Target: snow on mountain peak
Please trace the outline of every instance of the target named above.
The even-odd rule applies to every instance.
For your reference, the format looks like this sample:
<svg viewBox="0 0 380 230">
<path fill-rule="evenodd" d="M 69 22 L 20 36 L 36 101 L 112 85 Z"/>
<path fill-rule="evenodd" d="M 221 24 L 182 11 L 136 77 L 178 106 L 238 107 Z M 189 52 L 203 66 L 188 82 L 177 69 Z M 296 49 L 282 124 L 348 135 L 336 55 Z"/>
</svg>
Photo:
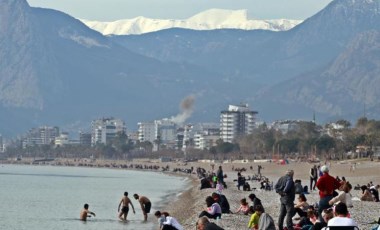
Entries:
<svg viewBox="0 0 380 230">
<path fill-rule="evenodd" d="M 183 20 L 167 19 L 153 19 L 142 17 L 138 17 L 131 19 L 120 20 L 111 22 L 104 22 L 80 20 L 89 27 L 105 35 L 118 35 L 141 34 L 172 28 L 181 28 L 197 30 L 230 29 L 238 29 L 249 30 L 260 29 L 276 31 L 282 31 L 291 29 L 303 21 L 297 20 L 280 19 L 276 20 L 259 20 L 249 19 L 247 10 L 234 10 L 214 9 L 210 9 Z"/>
</svg>

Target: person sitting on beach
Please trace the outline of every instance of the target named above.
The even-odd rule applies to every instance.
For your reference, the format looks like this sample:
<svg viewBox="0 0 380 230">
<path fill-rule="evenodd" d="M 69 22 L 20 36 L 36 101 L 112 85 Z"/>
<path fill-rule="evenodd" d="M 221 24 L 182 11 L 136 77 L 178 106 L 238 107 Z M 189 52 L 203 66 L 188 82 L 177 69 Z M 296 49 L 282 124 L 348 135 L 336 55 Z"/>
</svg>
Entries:
<svg viewBox="0 0 380 230">
<path fill-rule="evenodd" d="M 378 190 L 380 187 L 380 185 L 376 185 L 375 187 L 374 185 L 370 187 L 370 191 L 372 194 L 375 202 L 379 202 L 379 194 Z"/>
<path fill-rule="evenodd" d="M 225 195 L 216 193 L 214 193 L 216 192 L 212 193 L 212 195 L 211 195 L 215 202 L 217 202 L 220 206 L 223 214 L 224 213 L 228 213 L 228 214 L 232 213 L 230 209 L 230 206 L 228 201 Z"/>
<path fill-rule="evenodd" d="M 211 184 L 210 180 L 206 177 L 203 177 L 200 182 L 201 184 L 200 190 L 208 188 L 211 188 L 212 187 Z"/>
<path fill-rule="evenodd" d="M 162 230 L 163 226 L 163 224 L 165 221 L 165 217 L 160 211 L 156 211 L 155 214 L 154 214 L 158 221 L 159 225 L 159 229 Z"/>
<path fill-rule="evenodd" d="M 360 200 L 363 201 L 374 201 L 374 200 L 370 191 L 366 185 L 362 185 L 364 186 L 361 186 L 362 194 Z"/>
<path fill-rule="evenodd" d="M 244 198 L 240 200 L 240 206 L 236 212 L 236 214 L 241 213 L 245 214 L 243 215 L 248 215 L 248 214 L 250 210 L 249 207 L 250 209 L 248 202 L 247 204 L 246 198 Z"/>
<path fill-rule="evenodd" d="M 168 212 L 163 212 L 157 211 L 156 210 L 155 215 L 158 219 L 158 221 L 160 225 L 160 230 L 183 230 L 183 228 L 175 218 L 171 216 L 170 215 Z"/>
<path fill-rule="evenodd" d="M 199 218 L 196 224 L 196 229 L 199 230 L 225 230 L 214 223 L 211 223 L 207 217 L 204 216 Z"/>
<path fill-rule="evenodd" d="M 358 227 L 358 225 L 355 221 L 350 218 L 347 217 L 348 213 L 348 210 L 346 204 L 342 202 L 341 202 L 335 206 L 334 215 L 335 217 L 329 220 L 327 226 L 354 226 Z"/>
<path fill-rule="evenodd" d="M 249 229 L 258 230 L 259 222 L 260 217 L 263 212 L 264 214 L 264 210 L 262 206 L 260 205 L 256 205 L 254 209 L 254 213 L 252 214 L 248 224 L 248 227 Z"/>
<path fill-rule="evenodd" d="M 310 228 L 315 225 L 318 221 L 318 218 L 317 213 L 313 206 L 309 206 L 306 217 L 302 217 L 301 219 L 296 226 L 301 227 L 306 229 Z"/>
<path fill-rule="evenodd" d="M 257 197 L 255 194 L 251 193 L 252 194 L 249 194 L 248 198 L 250 199 L 252 203 L 251 208 L 254 209 L 256 205 L 261 205 L 263 207 L 261 200 L 258 198 Z"/>
<path fill-rule="evenodd" d="M 244 182 L 246 183 L 243 185 L 243 191 L 251 191 L 251 190 L 250 186 L 248 182 Z"/>
<path fill-rule="evenodd" d="M 207 196 L 205 202 L 206 200 L 206 204 L 207 208 L 203 211 L 200 213 L 199 217 L 207 216 L 209 218 L 216 219 L 221 217 L 222 213 L 220 205 L 216 202 L 214 200 L 211 196 Z"/>
<path fill-rule="evenodd" d="M 347 206 L 348 207 L 353 207 L 352 202 L 352 197 L 350 193 L 352 186 L 349 182 L 345 182 L 341 187 L 341 190 L 336 197 L 332 198 L 329 202 L 330 205 L 335 205 L 341 202 L 345 203 Z"/>
<path fill-rule="evenodd" d="M 143 196 L 139 196 L 138 194 L 135 194 L 133 195 L 135 199 L 139 201 L 144 217 L 144 221 L 147 221 L 147 214 L 150 213 L 151 206 L 151 202 L 150 201 L 147 197 Z"/>
<path fill-rule="evenodd" d="M 275 224 L 273 218 L 268 214 L 264 212 L 263 212 L 260 217 L 259 221 L 259 225 L 258 229 L 261 230 L 276 230 Z"/>
<path fill-rule="evenodd" d="M 296 213 L 300 216 L 298 217 L 305 217 L 307 216 L 307 212 L 309 205 L 307 202 L 306 196 L 304 194 L 300 194 L 297 200 L 298 200 L 297 204 L 294 205 L 294 210 L 295 208 L 294 216 Z"/>
<path fill-rule="evenodd" d="M 295 190 L 295 194 L 302 194 L 304 193 L 304 189 L 301 183 L 301 180 L 298 179 L 294 181 Z"/>
<path fill-rule="evenodd" d="M 333 209 L 331 208 L 323 210 L 322 215 L 323 220 L 324 218 L 324 222 L 316 222 L 312 228 L 310 229 L 313 230 L 319 230 L 326 229 L 324 228 L 328 226 L 327 225 L 328 221 L 334 217 Z"/>
<path fill-rule="evenodd" d="M 119 217 L 120 220 L 124 220 L 125 221 L 127 220 L 127 216 L 129 211 L 129 206 L 130 204 L 133 210 L 134 215 L 135 214 L 135 210 L 133 205 L 128 196 L 128 192 L 124 192 L 124 195 L 121 200 L 118 207 Z M 122 206 L 121 210 L 120 212 L 120 208 Z"/>
<path fill-rule="evenodd" d="M 87 220 L 87 217 L 91 217 L 92 214 L 95 217 L 96 216 L 95 213 L 88 210 L 89 206 L 88 204 L 84 204 L 84 208 L 81 211 L 80 216 L 80 220 L 85 221 Z"/>
</svg>

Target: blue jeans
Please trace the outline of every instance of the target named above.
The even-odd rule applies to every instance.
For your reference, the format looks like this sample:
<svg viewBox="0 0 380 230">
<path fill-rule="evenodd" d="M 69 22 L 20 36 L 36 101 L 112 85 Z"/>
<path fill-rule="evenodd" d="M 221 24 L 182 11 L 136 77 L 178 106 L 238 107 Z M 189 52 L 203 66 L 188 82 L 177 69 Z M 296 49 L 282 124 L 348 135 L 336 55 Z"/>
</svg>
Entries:
<svg viewBox="0 0 380 230">
<path fill-rule="evenodd" d="M 283 223 L 286 215 L 286 226 L 289 230 L 293 230 L 293 225 L 292 218 L 295 211 L 294 208 L 294 201 L 289 198 L 285 196 L 283 197 L 281 197 L 280 202 L 281 200 L 280 213 L 278 223 L 279 229 L 282 230 L 283 228 Z"/>
<path fill-rule="evenodd" d="M 329 203 L 329 201 L 333 198 L 332 194 L 331 196 L 327 196 L 323 198 L 321 198 L 319 202 L 318 213 L 319 219 L 321 223 L 324 223 L 325 222 L 323 218 L 322 217 L 322 212 L 324 209 L 328 209 L 328 208 L 332 207 Z"/>
</svg>

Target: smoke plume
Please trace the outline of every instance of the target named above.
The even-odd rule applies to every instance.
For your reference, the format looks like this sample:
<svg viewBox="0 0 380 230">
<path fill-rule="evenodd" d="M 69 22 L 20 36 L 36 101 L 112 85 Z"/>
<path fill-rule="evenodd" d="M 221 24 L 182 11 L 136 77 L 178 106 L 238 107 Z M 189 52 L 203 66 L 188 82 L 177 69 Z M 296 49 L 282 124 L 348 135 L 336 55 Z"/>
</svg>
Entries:
<svg viewBox="0 0 380 230">
<path fill-rule="evenodd" d="M 172 121 L 177 124 L 182 124 L 192 115 L 193 111 L 193 107 L 195 100 L 195 99 L 194 95 L 189 95 L 181 101 L 180 106 L 181 113 L 171 118 Z"/>
</svg>

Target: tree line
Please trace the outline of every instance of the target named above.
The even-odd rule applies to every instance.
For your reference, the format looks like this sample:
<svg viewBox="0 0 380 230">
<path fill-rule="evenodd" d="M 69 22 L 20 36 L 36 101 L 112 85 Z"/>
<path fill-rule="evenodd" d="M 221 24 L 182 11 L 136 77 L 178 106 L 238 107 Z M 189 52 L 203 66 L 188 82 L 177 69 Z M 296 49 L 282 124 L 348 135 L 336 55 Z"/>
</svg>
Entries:
<svg viewBox="0 0 380 230">
<path fill-rule="evenodd" d="M 128 138 L 125 133 L 120 133 L 111 141 L 106 144 L 96 144 L 95 146 L 71 145 L 67 145 L 56 147 L 53 143 L 49 145 L 31 146 L 22 149 L 20 141 L 15 141 L 12 145 L 8 147 L 4 155 L 8 157 L 15 157 L 19 155 L 36 158 L 82 158 L 91 157 L 103 159 L 121 159 L 144 158 L 154 158 L 163 157 L 197 159 L 267 159 L 293 157 L 309 160 L 317 158 L 322 159 L 346 159 L 350 157 L 372 157 L 380 143 L 380 121 L 372 120 L 362 117 L 357 120 L 353 127 L 348 120 L 339 120 L 335 122 L 340 128 L 334 128 L 332 123 L 322 126 L 309 121 L 297 121 L 295 128 L 285 132 L 270 127 L 264 123 L 254 130 L 252 134 L 239 137 L 231 143 L 221 141 L 221 139 L 217 141 L 215 146 L 208 149 L 200 150 L 194 148 L 194 141 L 188 141 L 186 150 L 182 151 L 180 145 L 175 149 L 168 148 L 163 144 L 157 143 L 134 141 Z M 159 144 L 158 151 L 153 151 L 154 144 Z M 358 145 L 363 147 L 358 149 Z"/>
</svg>

